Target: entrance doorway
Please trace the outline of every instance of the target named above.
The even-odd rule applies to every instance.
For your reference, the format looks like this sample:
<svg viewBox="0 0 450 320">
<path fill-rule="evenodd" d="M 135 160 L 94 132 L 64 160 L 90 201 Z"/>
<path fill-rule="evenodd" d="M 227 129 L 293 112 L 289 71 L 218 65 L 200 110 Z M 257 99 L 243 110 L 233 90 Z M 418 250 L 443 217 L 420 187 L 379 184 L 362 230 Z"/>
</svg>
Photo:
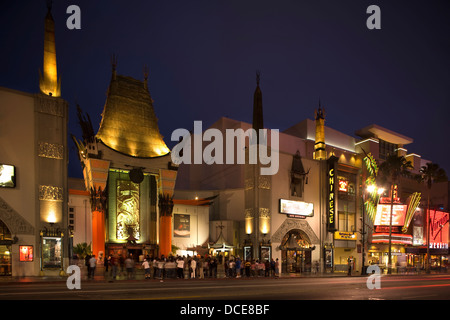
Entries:
<svg viewBox="0 0 450 320">
<path fill-rule="evenodd" d="M 11 233 L 5 224 L 0 219 L 0 276 L 8 276 L 12 275 L 12 267 L 11 250 L 12 238 Z"/>
<path fill-rule="evenodd" d="M 282 257 L 282 272 L 287 273 L 296 273 L 311 272 L 311 252 L 310 241 L 307 235 L 303 231 L 295 229 L 288 232 L 284 237 L 281 243 Z"/>
</svg>

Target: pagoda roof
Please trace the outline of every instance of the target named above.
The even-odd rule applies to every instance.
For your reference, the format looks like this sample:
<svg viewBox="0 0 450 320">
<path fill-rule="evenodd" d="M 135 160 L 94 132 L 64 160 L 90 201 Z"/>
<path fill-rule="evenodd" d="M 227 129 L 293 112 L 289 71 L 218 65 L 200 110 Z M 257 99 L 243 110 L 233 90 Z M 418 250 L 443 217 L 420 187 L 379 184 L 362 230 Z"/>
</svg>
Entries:
<svg viewBox="0 0 450 320">
<path fill-rule="evenodd" d="M 153 101 L 148 90 L 146 81 L 141 81 L 127 76 L 116 75 L 114 71 L 108 90 L 99 130 L 96 136 L 101 142 L 110 148 L 126 155 L 134 157 L 147 158 L 163 156 L 170 152 L 161 135 L 158 126 L 156 117 L 153 106 Z"/>
</svg>

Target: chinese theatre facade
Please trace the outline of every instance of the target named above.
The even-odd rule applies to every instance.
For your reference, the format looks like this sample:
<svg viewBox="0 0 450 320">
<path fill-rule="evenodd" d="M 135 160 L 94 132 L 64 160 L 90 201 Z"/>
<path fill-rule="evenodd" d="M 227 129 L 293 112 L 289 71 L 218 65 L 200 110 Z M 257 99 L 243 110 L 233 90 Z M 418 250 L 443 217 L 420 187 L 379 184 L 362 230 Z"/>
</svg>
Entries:
<svg viewBox="0 0 450 320">
<path fill-rule="evenodd" d="M 131 254 L 135 257 L 142 254 L 157 255 L 168 255 L 171 251 L 173 195 L 178 167 L 172 166 L 170 151 L 164 142 L 159 130 L 153 106 L 153 102 L 147 86 L 147 73 L 143 81 L 116 74 L 116 61 L 112 62 L 112 75 L 107 94 L 99 130 L 95 135 L 90 120 L 78 108 L 78 114 L 83 133 L 83 140 L 74 139 L 79 151 L 86 189 L 90 192 L 92 215 L 92 243 L 93 253 L 101 259 L 107 254 Z"/>
</svg>

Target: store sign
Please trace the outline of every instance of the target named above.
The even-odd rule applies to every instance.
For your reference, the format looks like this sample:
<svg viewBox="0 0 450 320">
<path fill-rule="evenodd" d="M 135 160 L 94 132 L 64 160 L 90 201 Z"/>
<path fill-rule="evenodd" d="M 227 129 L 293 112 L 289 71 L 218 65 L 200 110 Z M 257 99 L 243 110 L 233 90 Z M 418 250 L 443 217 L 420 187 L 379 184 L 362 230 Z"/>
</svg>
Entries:
<svg viewBox="0 0 450 320">
<path fill-rule="evenodd" d="M 327 167 L 328 173 L 327 175 L 328 181 L 327 185 L 328 189 L 327 214 L 327 227 L 329 232 L 333 232 L 337 230 L 336 221 L 336 195 L 335 186 L 336 180 L 335 165 L 337 158 L 333 156 L 327 160 Z"/>
<path fill-rule="evenodd" d="M 279 212 L 288 215 L 288 217 L 299 218 L 308 217 L 312 217 L 314 214 L 313 203 L 309 203 L 301 201 L 296 201 L 283 199 L 279 199 Z"/>
<path fill-rule="evenodd" d="M 430 210 L 429 214 L 430 220 L 430 248 L 437 249 L 448 249 L 449 233 L 449 213 L 434 210 Z"/>
<path fill-rule="evenodd" d="M 357 236 L 355 232 L 348 232 L 340 231 L 336 231 L 334 234 L 334 239 L 337 240 L 356 240 L 357 238 Z"/>
<path fill-rule="evenodd" d="M 348 192 L 349 182 L 348 180 L 344 180 L 340 179 L 339 182 L 339 188 L 338 190 L 342 192 Z"/>
<path fill-rule="evenodd" d="M 390 226 L 391 204 L 378 204 L 377 209 L 376 215 L 374 221 L 375 226 Z M 393 207 L 392 226 L 402 226 L 404 225 L 407 207 L 407 205 L 394 205 Z"/>
</svg>

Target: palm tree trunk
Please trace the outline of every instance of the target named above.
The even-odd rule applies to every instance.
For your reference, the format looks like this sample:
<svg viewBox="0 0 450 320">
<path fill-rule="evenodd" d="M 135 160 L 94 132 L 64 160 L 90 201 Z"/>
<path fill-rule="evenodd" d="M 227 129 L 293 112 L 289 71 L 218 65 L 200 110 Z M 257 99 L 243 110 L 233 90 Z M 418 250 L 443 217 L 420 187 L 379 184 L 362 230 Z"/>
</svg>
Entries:
<svg viewBox="0 0 450 320">
<path fill-rule="evenodd" d="M 426 243 L 427 247 L 427 254 L 426 269 L 426 273 L 430 273 L 430 266 L 431 262 L 430 251 L 430 197 L 431 189 L 430 187 L 428 191 L 427 210 L 426 217 L 427 239 Z"/>
<path fill-rule="evenodd" d="M 392 272 L 392 254 L 391 256 L 392 250 L 392 246 L 391 248 L 392 242 L 392 219 L 393 215 L 394 197 L 394 183 L 392 183 L 391 188 L 391 203 L 390 216 L 389 231 L 389 235 L 388 254 L 388 274 L 391 274 Z"/>
</svg>

